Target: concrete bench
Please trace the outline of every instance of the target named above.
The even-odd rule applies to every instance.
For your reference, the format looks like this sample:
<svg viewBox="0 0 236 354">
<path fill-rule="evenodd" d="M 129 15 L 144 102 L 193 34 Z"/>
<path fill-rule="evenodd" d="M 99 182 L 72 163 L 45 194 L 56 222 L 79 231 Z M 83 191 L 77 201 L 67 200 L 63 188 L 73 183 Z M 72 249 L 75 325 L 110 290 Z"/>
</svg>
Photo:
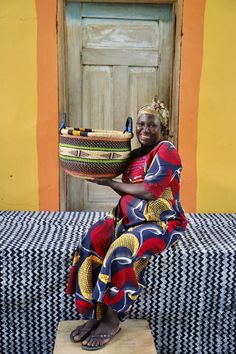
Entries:
<svg viewBox="0 0 236 354">
<path fill-rule="evenodd" d="M 175 251 L 171 249 L 160 255 L 151 258 L 146 273 L 147 285 L 130 312 L 129 319 L 144 319 L 148 321 L 159 354 L 203 354 L 214 353 L 227 354 L 234 353 L 236 348 L 235 319 L 236 305 L 235 301 L 236 233 L 236 214 L 189 214 L 189 226 L 185 236 L 178 245 Z M 87 227 L 105 214 L 103 213 L 83 212 L 0 212 L 0 304 L 1 308 L 0 347 L 1 354 L 53 354 L 57 327 L 60 321 L 79 320 L 80 318 L 75 309 L 73 296 L 66 296 L 65 291 L 71 261 L 74 248 Z"/>
</svg>

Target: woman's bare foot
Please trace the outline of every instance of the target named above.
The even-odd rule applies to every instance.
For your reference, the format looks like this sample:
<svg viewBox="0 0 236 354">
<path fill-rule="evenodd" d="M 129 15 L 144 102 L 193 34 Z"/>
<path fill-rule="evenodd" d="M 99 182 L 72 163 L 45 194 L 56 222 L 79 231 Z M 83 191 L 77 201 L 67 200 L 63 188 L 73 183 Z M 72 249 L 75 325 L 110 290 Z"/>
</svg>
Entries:
<svg viewBox="0 0 236 354">
<path fill-rule="evenodd" d="M 106 344 L 119 332 L 120 328 L 120 323 L 117 312 L 113 311 L 110 307 L 107 307 L 104 317 L 100 322 L 96 329 L 95 329 L 91 332 L 89 336 L 82 341 L 82 349 L 87 350 L 95 350 L 100 349 Z"/>
<path fill-rule="evenodd" d="M 92 331 L 96 329 L 100 322 L 100 320 L 92 319 L 90 319 L 84 324 L 77 327 L 76 328 L 76 329 L 72 331 L 70 335 L 70 339 L 74 342 L 80 342 L 82 341 L 91 334 Z"/>
</svg>

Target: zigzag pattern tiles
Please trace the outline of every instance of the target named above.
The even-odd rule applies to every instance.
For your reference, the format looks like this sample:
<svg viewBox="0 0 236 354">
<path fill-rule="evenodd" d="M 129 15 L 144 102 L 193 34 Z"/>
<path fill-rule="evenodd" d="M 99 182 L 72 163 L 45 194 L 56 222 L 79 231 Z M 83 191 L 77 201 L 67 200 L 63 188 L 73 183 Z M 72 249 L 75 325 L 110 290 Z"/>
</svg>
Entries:
<svg viewBox="0 0 236 354">
<path fill-rule="evenodd" d="M 235 316 L 236 310 L 235 294 L 236 268 L 236 214 L 190 214 L 188 228 L 185 235 L 179 243 L 176 250 L 170 249 L 161 254 L 150 259 L 146 272 L 147 285 L 142 294 L 128 314 L 128 318 L 143 318 L 148 320 L 159 354 L 233 354 L 236 350 Z M 75 309 L 73 296 L 66 296 L 65 291 L 73 251 L 87 227 L 105 215 L 101 212 L 0 212 L 0 306 L 1 310 L 0 349 L 1 354 L 52 354 L 58 321 L 80 318 Z"/>
</svg>

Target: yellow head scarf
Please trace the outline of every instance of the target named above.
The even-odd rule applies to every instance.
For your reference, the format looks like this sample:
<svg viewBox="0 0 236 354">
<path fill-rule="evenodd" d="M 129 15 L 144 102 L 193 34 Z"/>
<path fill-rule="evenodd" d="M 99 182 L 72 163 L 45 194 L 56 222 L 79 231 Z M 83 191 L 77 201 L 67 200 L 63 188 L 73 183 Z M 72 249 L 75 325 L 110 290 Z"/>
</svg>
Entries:
<svg viewBox="0 0 236 354">
<path fill-rule="evenodd" d="M 155 96 L 152 101 L 151 105 L 145 105 L 141 107 L 138 111 L 138 118 L 143 114 L 151 114 L 159 117 L 162 127 L 167 128 L 168 124 L 169 112 L 165 106 L 163 101 L 160 101 L 157 96 Z"/>
</svg>

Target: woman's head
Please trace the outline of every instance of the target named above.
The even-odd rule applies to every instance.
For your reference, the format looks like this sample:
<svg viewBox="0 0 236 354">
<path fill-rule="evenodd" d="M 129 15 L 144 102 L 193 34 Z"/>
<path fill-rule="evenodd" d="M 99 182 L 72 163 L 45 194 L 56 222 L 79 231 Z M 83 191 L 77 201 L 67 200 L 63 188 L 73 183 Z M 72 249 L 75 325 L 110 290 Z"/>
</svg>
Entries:
<svg viewBox="0 0 236 354">
<path fill-rule="evenodd" d="M 141 146 L 147 146 L 147 147 L 156 145 L 156 144 L 161 138 L 161 128 L 160 121 L 157 115 L 153 115 L 148 113 L 142 113 L 138 118 L 136 125 L 136 132 L 137 138 Z"/>
<path fill-rule="evenodd" d="M 160 102 L 156 96 L 153 100 L 151 105 L 146 105 L 140 108 L 138 112 L 138 117 L 136 127 L 136 132 L 137 138 L 142 147 L 151 147 L 155 145 L 162 137 L 162 132 L 166 130 L 168 122 L 168 111 L 165 107 L 163 102 Z"/>
</svg>

